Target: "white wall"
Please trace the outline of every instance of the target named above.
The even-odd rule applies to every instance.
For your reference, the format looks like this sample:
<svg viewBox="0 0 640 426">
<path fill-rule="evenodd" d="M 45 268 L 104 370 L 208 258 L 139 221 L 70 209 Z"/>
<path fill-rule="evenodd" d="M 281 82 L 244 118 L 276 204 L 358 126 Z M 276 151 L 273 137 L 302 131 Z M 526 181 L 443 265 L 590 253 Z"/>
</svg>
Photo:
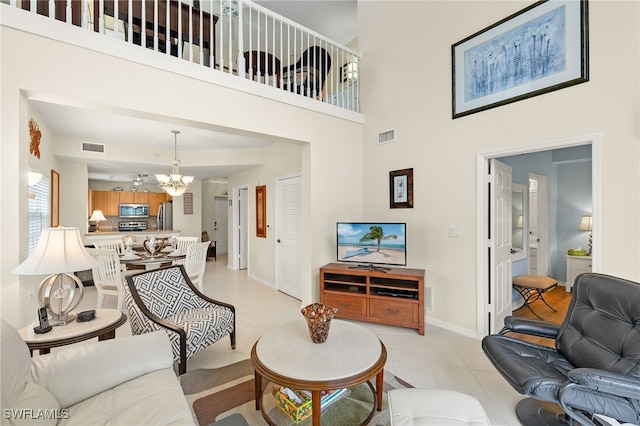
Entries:
<svg viewBox="0 0 640 426">
<path fill-rule="evenodd" d="M 144 59 L 154 57 L 154 66 L 144 65 L 10 28 L 5 24 L 16 16 L 40 30 L 77 38 L 97 46 L 113 47 L 117 41 L 100 39 L 97 35 L 38 16 L 32 16 L 2 4 L 3 11 L 0 30 L 2 49 L 0 113 L 0 159 L 3 202 L 0 212 L 1 293 L 3 316 L 15 325 L 24 325 L 30 318 L 23 292 L 27 285 L 9 271 L 26 258 L 26 173 L 28 166 L 28 97 L 35 97 L 61 103 L 169 119 L 177 123 L 184 121 L 197 122 L 220 130 L 233 129 L 235 133 L 268 135 L 275 141 L 301 141 L 307 144 L 303 149 L 300 162 L 304 177 L 303 224 L 305 238 L 302 263 L 306 274 L 300 279 L 305 299 L 309 302 L 317 290 L 318 268 L 331 259 L 333 251 L 327 248 L 326 235 L 333 235 L 336 217 L 346 210 L 353 217 L 361 217 L 361 184 L 360 149 L 362 137 L 362 124 L 276 101 L 219 85 L 228 80 L 228 76 L 156 54 L 135 46 L 117 44 L 131 56 Z M 215 158 L 190 150 L 181 154 L 181 162 L 198 165 L 207 161 L 224 162 L 228 154 Z M 176 221 L 183 233 L 200 233 L 201 219 L 194 216 L 195 228 L 189 223 Z M 62 143 L 57 153 L 77 159 L 78 154 L 72 143 Z M 150 154 L 141 147 L 128 146 L 128 156 L 147 160 Z M 261 164 L 258 151 L 243 153 L 251 164 Z M 182 77 L 178 71 L 194 69 L 199 78 Z M 201 187 L 199 183 L 192 189 L 199 192 L 193 199 L 201 199 Z M 23 186 L 14 177 L 24 175 Z M 39 53 L 25 56 L 25 51 Z M 176 202 L 175 209 L 180 210 L 181 204 Z M 194 205 L 195 212 L 202 206 Z M 283 97 L 296 95 L 283 93 Z M 157 67 L 176 71 L 165 71 Z"/>
<path fill-rule="evenodd" d="M 198 180 L 194 180 L 188 187 L 187 192 L 193 194 L 193 210 L 191 214 L 185 214 L 184 205 L 185 196 L 173 197 L 173 229 L 180 232 L 181 236 L 201 237 L 202 227 L 202 181 Z"/>
<path fill-rule="evenodd" d="M 301 172 L 302 162 L 302 148 L 301 144 L 283 143 L 276 143 L 264 149 L 264 165 L 230 176 L 229 183 L 230 188 L 245 185 L 249 187 L 248 197 L 250 217 L 249 222 L 249 232 L 248 275 L 270 286 L 275 288 L 276 221 L 275 215 L 276 209 L 276 177 Z M 266 185 L 266 210 L 267 238 L 256 237 L 255 205 L 255 188 L 260 185 Z M 234 246 L 233 235 L 229 236 L 228 253 L 234 253 Z"/>
<path fill-rule="evenodd" d="M 478 254 L 476 248 L 476 154 L 520 146 L 529 146 L 569 137 L 600 132 L 602 139 L 602 262 L 602 272 L 640 280 L 640 238 L 639 111 L 639 2 L 589 1 L 590 78 L 589 82 L 453 120 L 451 116 L 451 45 L 516 12 L 527 5 L 521 2 L 452 1 L 394 2 L 359 1 L 358 8 L 362 111 L 366 118 L 364 134 L 364 220 L 405 220 L 408 224 L 408 267 L 426 268 L 426 285 L 433 287 L 433 311 L 427 311 L 427 320 L 476 333 L 476 263 Z M 409 167 L 414 169 L 414 209 L 392 210 L 388 206 L 388 171 Z M 377 133 L 396 128 L 397 142 L 376 147 Z M 459 226 L 461 238 L 449 239 L 446 228 L 451 225 Z"/>
</svg>

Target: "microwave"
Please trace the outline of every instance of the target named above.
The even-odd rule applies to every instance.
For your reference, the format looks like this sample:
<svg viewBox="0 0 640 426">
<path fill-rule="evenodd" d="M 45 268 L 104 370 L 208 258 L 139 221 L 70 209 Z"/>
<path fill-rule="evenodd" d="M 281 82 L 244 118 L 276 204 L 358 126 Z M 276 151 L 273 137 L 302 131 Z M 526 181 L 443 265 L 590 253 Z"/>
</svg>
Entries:
<svg viewBox="0 0 640 426">
<path fill-rule="evenodd" d="M 149 218 L 149 204 L 119 204 L 119 218 Z"/>
</svg>

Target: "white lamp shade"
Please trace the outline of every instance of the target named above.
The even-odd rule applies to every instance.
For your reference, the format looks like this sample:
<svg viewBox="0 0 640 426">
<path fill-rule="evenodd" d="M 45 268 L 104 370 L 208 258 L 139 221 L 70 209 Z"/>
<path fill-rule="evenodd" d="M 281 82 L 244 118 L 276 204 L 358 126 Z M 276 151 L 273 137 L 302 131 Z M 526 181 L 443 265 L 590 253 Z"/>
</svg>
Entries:
<svg viewBox="0 0 640 426">
<path fill-rule="evenodd" d="M 56 228 L 47 228 L 42 230 L 39 241 L 31 255 L 11 272 L 21 275 L 43 275 L 74 272 L 90 269 L 95 265 L 95 261 L 89 252 L 85 248 L 80 235 L 78 228 L 66 227 L 60 227 Z"/>
<path fill-rule="evenodd" d="M 107 220 L 101 210 L 94 210 L 90 218 L 89 217 L 89 221 L 105 221 Z"/>
<path fill-rule="evenodd" d="M 155 174 L 155 176 L 158 182 L 165 183 L 169 182 L 171 179 L 171 177 L 165 174 Z"/>
<path fill-rule="evenodd" d="M 182 179 L 184 183 L 189 184 L 193 182 L 194 178 L 194 176 L 182 176 Z"/>
<path fill-rule="evenodd" d="M 172 187 L 174 186 L 171 186 L 167 187 L 162 188 L 170 195 L 174 197 L 180 196 L 186 191 L 187 187 L 185 186 L 178 186 Z"/>
<path fill-rule="evenodd" d="M 590 215 L 583 215 L 580 222 L 578 229 L 578 230 L 583 231 L 592 231 L 592 216 Z"/>
</svg>

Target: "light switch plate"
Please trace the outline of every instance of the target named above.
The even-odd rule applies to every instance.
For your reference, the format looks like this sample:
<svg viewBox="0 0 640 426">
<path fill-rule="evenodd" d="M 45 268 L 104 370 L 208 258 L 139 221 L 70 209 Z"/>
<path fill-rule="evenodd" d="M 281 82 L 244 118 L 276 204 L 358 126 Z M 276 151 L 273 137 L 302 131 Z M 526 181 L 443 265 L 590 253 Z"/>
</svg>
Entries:
<svg viewBox="0 0 640 426">
<path fill-rule="evenodd" d="M 448 237 L 451 238 L 459 238 L 460 236 L 459 232 L 459 228 L 456 226 L 449 226 L 448 231 Z"/>
</svg>

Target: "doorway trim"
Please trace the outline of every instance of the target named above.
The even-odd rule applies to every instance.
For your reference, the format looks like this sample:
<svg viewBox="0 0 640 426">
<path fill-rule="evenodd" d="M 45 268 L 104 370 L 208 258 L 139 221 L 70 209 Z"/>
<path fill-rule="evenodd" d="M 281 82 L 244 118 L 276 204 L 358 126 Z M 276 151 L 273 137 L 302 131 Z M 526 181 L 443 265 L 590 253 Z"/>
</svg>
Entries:
<svg viewBox="0 0 640 426">
<path fill-rule="evenodd" d="M 477 217 L 476 227 L 477 233 L 477 267 L 476 289 L 477 299 L 477 335 L 479 339 L 488 334 L 489 325 L 488 316 L 488 302 L 489 270 L 486 235 L 488 235 L 489 223 L 488 207 L 489 199 L 486 182 L 489 160 L 506 156 L 531 153 L 582 145 L 592 145 L 592 162 L 593 242 L 592 270 L 598 273 L 601 269 L 601 222 L 602 200 L 602 157 L 601 134 L 598 132 L 548 141 L 537 144 L 481 152 L 476 155 L 476 173 L 477 199 L 476 203 Z"/>
</svg>

